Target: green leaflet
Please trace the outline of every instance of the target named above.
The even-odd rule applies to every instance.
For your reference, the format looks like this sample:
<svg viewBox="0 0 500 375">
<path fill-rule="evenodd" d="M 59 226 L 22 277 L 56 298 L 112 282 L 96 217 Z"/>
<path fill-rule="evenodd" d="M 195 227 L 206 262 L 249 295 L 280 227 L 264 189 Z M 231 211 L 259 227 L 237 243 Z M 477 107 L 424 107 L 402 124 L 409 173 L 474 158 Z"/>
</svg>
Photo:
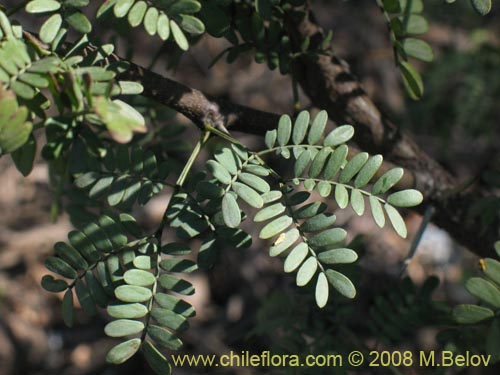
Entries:
<svg viewBox="0 0 500 375">
<path fill-rule="evenodd" d="M 112 136 L 117 142 L 126 143 L 131 140 L 134 132 L 141 133 L 146 133 L 145 119 L 138 111 L 126 103 L 120 100 L 111 100 L 105 97 L 99 97 L 94 100 L 94 109 L 98 117 L 105 125 L 110 132 Z"/>
<path fill-rule="evenodd" d="M 410 13 L 420 13 L 422 12 L 424 7 L 423 0 L 398 0 L 400 1 L 401 9 L 404 10 L 408 11 Z"/>
<path fill-rule="evenodd" d="M 321 213 L 325 211 L 327 207 L 323 202 L 312 202 L 312 203 L 304 205 L 295 211 L 294 216 L 299 219 L 303 219 L 312 217 Z"/>
<path fill-rule="evenodd" d="M 332 180 L 337 174 L 345 163 L 348 152 L 348 148 L 346 145 L 342 145 L 335 149 L 335 150 L 329 159 L 325 168 L 324 175 L 325 180 Z"/>
<path fill-rule="evenodd" d="M 224 221 L 227 226 L 231 228 L 236 228 L 241 222 L 241 216 L 240 209 L 237 202 L 235 197 L 231 194 L 225 194 L 222 201 L 222 210 Z"/>
<path fill-rule="evenodd" d="M 306 169 L 311 161 L 311 154 L 309 150 L 304 150 L 300 155 L 296 161 L 294 167 L 294 176 L 299 177 L 303 175 Z"/>
<path fill-rule="evenodd" d="M 180 15 L 181 21 L 180 25 L 182 29 L 189 33 L 193 35 L 199 35 L 204 33 L 205 29 L 205 27 L 203 23 L 197 18 L 193 16 L 184 14 Z"/>
<path fill-rule="evenodd" d="M 274 190 L 267 193 L 264 193 L 262 196 L 263 202 L 266 204 L 273 202 L 279 199 L 283 196 L 282 192 L 278 190 Z"/>
<path fill-rule="evenodd" d="M 288 144 L 291 135 L 292 125 L 290 117 L 287 115 L 282 115 L 279 121 L 277 132 L 277 137 L 278 143 L 280 146 L 284 146 Z"/>
<path fill-rule="evenodd" d="M 423 196 L 419 191 L 412 189 L 402 190 L 404 191 L 395 192 L 388 196 L 387 201 L 389 204 L 400 207 L 412 207 L 420 204 L 423 200 Z"/>
<path fill-rule="evenodd" d="M 317 190 L 319 194 L 323 197 L 327 197 L 331 194 L 332 186 L 329 182 L 324 181 L 320 181 L 317 186 Z"/>
<path fill-rule="evenodd" d="M 414 38 L 406 38 L 403 42 L 403 48 L 407 55 L 418 59 L 427 62 L 431 62 L 434 58 L 434 54 L 432 48 L 429 44 L 422 40 Z"/>
<path fill-rule="evenodd" d="M 369 156 L 365 151 L 356 155 L 351 159 L 348 162 L 341 173 L 339 177 L 339 183 L 348 183 L 361 169 L 367 161 Z"/>
<path fill-rule="evenodd" d="M 385 217 L 382 205 L 378 199 L 370 195 L 369 200 L 372 215 L 376 224 L 381 228 L 384 227 L 385 223 Z"/>
<path fill-rule="evenodd" d="M 164 39 L 164 41 L 168 39 L 170 35 L 170 24 L 169 19 L 167 15 L 163 13 L 161 13 L 158 18 L 157 23 L 157 30 L 158 34 L 163 41 Z"/>
<path fill-rule="evenodd" d="M 151 316 L 159 323 L 163 326 L 177 331 L 182 331 L 187 329 L 189 325 L 185 317 L 167 309 L 155 307 L 151 311 Z"/>
<path fill-rule="evenodd" d="M 317 234 L 310 239 L 309 244 L 313 247 L 327 247 L 342 243 L 345 239 L 346 235 L 346 231 L 341 228 L 333 228 L 325 231 L 319 234 Z"/>
<path fill-rule="evenodd" d="M 151 257 L 147 255 L 140 255 L 136 257 L 135 257 L 133 262 L 134 266 L 142 270 L 148 270 L 152 268 L 153 267 L 153 263 Z"/>
<path fill-rule="evenodd" d="M 462 304 L 454 307 L 452 314 L 455 321 L 462 324 L 475 324 L 484 320 L 489 319 L 494 316 L 494 312 L 490 309 L 485 307 L 474 305 L 466 304 Z"/>
<path fill-rule="evenodd" d="M 345 186 L 341 184 L 337 184 L 335 188 L 335 199 L 339 207 L 339 208 L 343 209 L 347 207 L 349 200 L 349 195 L 347 190 Z"/>
<path fill-rule="evenodd" d="M 466 286 L 467 290 L 473 295 L 483 301 L 495 307 L 496 308 L 500 308 L 500 289 L 489 281 L 482 278 L 477 277 L 473 277 L 467 281 Z"/>
<path fill-rule="evenodd" d="M 148 335 L 159 345 L 168 348 L 172 350 L 177 350 L 181 348 L 182 342 L 170 332 L 164 328 L 159 326 L 150 324 L 147 329 Z"/>
<path fill-rule="evenodd" d="M 174 20 L 170 20 L 170 29 L 173 36 L 177 44 L 182 50 L 187 51 L 189 47 L 189 45 L 186 37 L 179 26 L 178 25 Z"/>
<path fill-rule="evenodd" d="M 314 178 L 320 175 L 324 168 L 326 163 L 332 152 L 332 149 L 329 147 L 323 147 L 317 154 L 311 164 L 311 166 L 309 172 L 309 177 Z"/>
<path fill-rule="evenodd" d="M 500 262 L 494 259 L 489 258 L 485 258 L 484 261 L 484 268 L 483 270 L 485 274 L 488 278 L 494 282 L 499 286 L 500 286 Z"/>
<path fill-rule="evenodd" d="M 308 191 L 312 191 L 314 190 L 316 186 L 316 182 L 315 180 L 311 178 L 312 179 L 306 179 L 304 182 L 304 188 Z"/>
<path fill-rule="evenodd" d="M 164 270 L 169 272 L 173 272 L 190 273 L 198 269 L 198 267 L 196 263 L 192 261 L 187 259 L 175 258 L 165 259 L 160 262 L 160 267 Z"/>
<path fill-rule="evenodd" d="M 308 232 L 314 232 L 322 230 L 332 226 L 336 219 L 336 216 L 332 214 L 326 214 L 322 213 L 312 217 L 304 222 L 300 227 L 303 231 Z"/>
<path fill-rule="evenodd" d="M 163 246 L 162 245 L 161 251 L 163 254 L 172 255 L 183 255 L 191 253 L 191 249 L 187 244 L 183 243 L 170 243 Z"/>
<path fill-rule="evenodd" d="M 73 268 L 67 263 L 60 258 L 51 256 L 46 259 L 45 265 L 48 270 L 53 272 L 59 275 L 71 279 L 75 279 L 77 276 L 77 271 Z"/>
<path fill-rule="evenodd" d="M 277 235 L 281 233 L 289 227 L 292 223 L 292 218 L 288 216 L 282 216 L 276 219 L 275 219 L 262 228 L 258 236 L 262 239 L 268 239 Z"/>
<path fill-rule="evenodd" d="M 331 132 L 327 136 L 324 141 L 324 146 L 328 146 L 333 147 L 340 145 L 347 142 L 353 137 L 354 133 L 354 128 L 350 125 L 343 125 L 336 128 Z"/>
<path fill-rule="evenodd" d="M 302 263 L 306 257 L 309 252 L 308 245 L 305 243 L 300 243 L 294 247 L 288 255 L 285 260 L 284 265 L 284 271 L 288 273 L 292 272 L 298 268 Z"/>
<path fill-rule="evenodd" d="M 285 251 L 298 240 L 300 236 L 299 232 L 295 227 L 286 232 L 282 233 L 274 243 L 269 252 L 271 257 L 274 257 L 279 255 Z"/>
<path fill-rule="evenodd" d="M 54 246 L 54 250 L 59 257 L 65 261 L 75 269 L 82 270 L 86 270 L 89 266 L 87 262 L 77 250 L 63 242 L 57 242 Z"/>
<path fill-rule="evenodd" d="M 392 225 L 395 230 L 402 238 L 406 238 L 407 234 L 407 230 L 406 225 L 403 219 L 399 213 L 394 207 L 389 204 L 386 203 L 384 206 L 385 210 L 390 221 Z"/>
<path fill-rule="evenodd" d="M 146 306 L 140 303 L 126 303 L 124 304 L 113 304 L 108 306 L 107 309 L 108 314 L 112 317 L 122 319 L 128 319 L 141 318 L 145 316 L 149 312 Z"/>
<path fill-rule="evenodd" d="M 154 297 L 159 306 L 166 309 L 170 310 L 178 314 L 182 315 L 186 317 L 190 317 L 195 315 L 195 311 L 193 307 L 188 303 L 177 297 L 169 294 L 161 293 L 156 293 Z"/>
<path fill-rule="evenodd" d="M 92 24 L 88 19 L 82 12 L 75 10 L 71 10 L 66 13 L 65 17 L 65 21 L 74 29 L 79 32 L 84 34 L 89 33 L 92 29 Z"/>
<path fill-rule="evenodd" d="M 403 168 L 393 168 L 382 175 L 375 183 L 372 188 L 372 194 L 377 195 L 383 194 L 387 192 L 391 188 L 400 181 L 403 176 L 404 172 Z"/>
<path fill-rule="evenodd" d="M 144 286 L 148 286 L 153 284 L 156 280 L 155 276 L 151 273 L 143 270 L 137 269 L 132 269 L 125 272 L 123 276 L 126 283 L 130 285 Z"/>
<path fill-rule="evenodd" d="M 33 169 L 33 165 L 35 160 L 36 148 L 36 142 L 35 138 L 32 133 L 24 145 L 23 145 L 12 153 L 11 156 L 18 171 L 22 173 L 25 177 L 29 175 Z"/>
<path fill-rule="evenodd" d="M 426 19 L 420 15 L 414 14 L 410 14 L 407 21 L 406 32 L 409 34 L 422 34 L 427 32 L 429 28 L 429 25 Z"/>
<path fill-rule="evenodd" d="M 318 278 L 316 283 L 315 294 L 315 299 L 318 306 L 318 307 L 322 308 L 327 304 L 329 296 L 329 287 L 327 278 L 325 274 L 326 273 L 321 272 L 318 274 Z"/>
<path fill-rule="evenodd" d="M 350 249 L 346 248 L 339 248 L 325 251 L 318 254 L 318 259 L 322 262 L 328 264 L 346 264 L 355 262 L 359 258 L 356 252 Z"/>
<path fill-rule="evenodd" d="M 113 9 L 114 13 L 117 18 L 121 18 L 127 15 L 127 14 L 136 1 L 134 0 L 117 0 L 115 5 Z"/>
<path fill-rule="evenodd" d="M 114 293 L 115 293 L 116 298 L 124 302 L 145 302 L 149 300 L 152 296 L 151 290 L 144 287 L 139 286 L 127 285 L 121 285 L 116 288 Z"/>
<path fill-rule="evenodd" d="M 214 160 L 209 160 L 206 165 L 207 165 L 207 169 L 214 175 L 214 177 L 222 183 L 227 185 L 231 183 L 232 179 L 231 175 L 230 174 L 226 168 L 216 161 Z"/>
<path fill-rule="evenodd" d="M 351 299 L 355 297 L 356 293 L 356 289 L 350 280 L 344 275 L 334 270 L 328 269 L 326 273 L 327 278 L 330 284 L 335 289 L 341 294 L 346 297 Z"/>
<path fill-rule="evenodd" d="M 300 112 L 295 121 L 293 129 L 292 139 L 293 143 L 297 145 L 301 143 L 304 139 L 308 129 L 310 117 L 309 112 L 305 111 L 301 111 L 303 112 Z"/>
<path fill-rule="evenodd" d="M 104 330 L 107 336 L 112 337 L 122 337 L 132 335 L 141 332 L 144 328 L 144 323 L 136 320 L 122 319 L 118 319 L 120 320 L 115 320 L 109 323 L 105 326 Z"/>
<path fill-rule="evenodd" d="M 64 323 L 69 327 L 72 327 L 74 323 L 74 312 L 73 297 L 73 293 L 71 289 L 68 289 L 65 294 L 63 298 L 62 305 L 62 310 Z"/>
<path fill-rule="evenodd" d="M 416 69 L 411 65 L 405 61 L 400 61 L 399 64 L 400 69 L 403 76 L 403 80 L 406 87 L 412 98 L 418 99 L 422 97 L 424 92 L 424 88 L 422 78 Z"/>
<path fill-rule="evenodd" d="M 168 9 L 168 13 L 171 14 L 189 14 L 198 12 L 201 8 L 201 6 L 200 2 L 193 0 L 181 0 L 183 1 L 178 1 L 171 4 Z"/>
<path fill-rule="evenodd" d="M 492 6 L 492 0 L 471 0 L 471 1 L 473 7 L 479 14 L 484 15 L 488 14 L 491 10 Z"/>
<path fill-rule="evenodd" d="M 299 286 L 304 286 L 309 283 L 314 276 L 318 268 L 318 264 L 316 258 L 311 255 L 300 267 L 297 273 L 296 280 L 296 284 Z"/>
<path fill-rule="evenodd" d="M 18 149 L 27 142 L 31 133 L 33 125 L 28 120 L 28 112 L 27 108 L 23 106 L 19 107 L 14 93 L 9 90 L 5 91 L 0 87 L 0 154 L 10 153 Z"/>
<path fill-rule="evenodd" d="M 378 170 L 381 165 L 383 161 L 383 157 L 380 155 L 376 155 L 371 157 L 361 169 L 357 175 L 353 185 L 358 188 L 363 187 L 369 183 Z"/>
<path fill-rule="evenodd" d="M 264 203 L 260 195 L 254 190 L 250 187 L 244 184 L 238 182 L 234 182 L 232 186 L 233 191 L 242 199 L 248 204 L 253 207 L 258 208 L 262 208 Z"/>
<path fill-rule="evenodd" d="M 136 27 L 141 24 L 144 17 L 147 9 L 147 5 L 146 2 L 141 0 L 136 2 L 135 3 L 132 7 L 128 14 L 128 20 L 129 24 L 133 27 Z"/>
<path fill-rule="evenodd" d="M 171 374 L 172 369 L 170 365 L 164 355 L 151 343 L 147 340 L 145 340 L 142 346 L 142 349 L 146 360 L 153 370 L 158 374 Z"/>
<path fill-rule="evenodd" d="M 243 172 L 238 175 L 239 180 L 256 190 L 262 193 L 267 193 L 271 190 L 269 185 L 265 180 L 258 176 L 249 173 Z"/>
<path fill-rule="evenodd" d="M 194 289 L 193 285 L 185 280 L 176 277 L 172 275 L 166 274 L 162 274 L 159 279 L 160 285 L 164 288 L 175 292 L 180 294 L 187 295 L 191 295 L 194 293 Z"/>
<path fill-rule="evenodd" d="M 327 111 L 323 110 L 318 113 L 313 121 L 308 136 L 308 144 L 313 145 L 318 143 L 323 135 L 326 125 L 328 118 Z"/>
<path fill-rule="evenodd" d="M 219 152 L 215 154 L 215 158 L 231 175 L 235 175 L 238 171 L 240 162 L 236 154 L 229 148 L 225 147 Z"/>
<path fill-rule="evenodd" d="M 269 175 L 270 174 L 268 169 L 267 168 L 260 165 L 254 164 L 248 164 L 244 165 L 244 170 L 248 171 L 251 174 L 255 176 L 262 176 L 264 177 Z"/>
<path fill-rule="evenodd" d="M 68 285 L 64 280 L 56 279 L 53 276 L 49 275 L 44 275 L 42 278 L 41 283 L 42 287 L 47 291 L 56 293 L 61 292 L 67 289 Z"/>
<path fill-rule="evenodd" d="M 281 203 L 277 203 L 266 207 L 259 211 L 258 211 L 254 217 L 254 221 L 256 222 L 260 222 L 268 220 L 284 212 L 285 210 L 285 206 Z"/>
<path fill-rule="evenodd" d="M 51 0 L 36 0 L 29 2 L 26 6 L 26 11 L 30 13 L 41 13 L 54 11 L 58 10 L 61 6 L 61 4 L 59 1 Z"/>
<path fill-rule="evenodd" d="M 268 149 L 270 149 L 274 147 L 277 137 L 277 130 L 274 129 L 274 130 L 267 131 L 265 135 L 265 144 Z"/>
<path fill-rule="evenodd" d="M 141 344 L 141 340 L 139 338 L 135 338 L 124 342 L 117 345 L 112 348 L 108 353 L 105 360 L 109 363 L 117 365 L 125 362 L 133 356 L 138 350 Z"/>
<path fill-rule="evenodd" d="M 45 43 L 49 44 L 54 40 L 61 27 L 62 23 L 62 18 L 60 14 L 56 13 L 49 17 L 42 25 L 39 32 L 40 39 Z"/>
<path fill-rule="evenodd" d="M 359 216 L 363 215 L 365 208 L 365 203 L 364 198 L 360 190 L 358 189 L 353 189 L 351 195 L 351 205 L 355 213 Z"/>
</svg>

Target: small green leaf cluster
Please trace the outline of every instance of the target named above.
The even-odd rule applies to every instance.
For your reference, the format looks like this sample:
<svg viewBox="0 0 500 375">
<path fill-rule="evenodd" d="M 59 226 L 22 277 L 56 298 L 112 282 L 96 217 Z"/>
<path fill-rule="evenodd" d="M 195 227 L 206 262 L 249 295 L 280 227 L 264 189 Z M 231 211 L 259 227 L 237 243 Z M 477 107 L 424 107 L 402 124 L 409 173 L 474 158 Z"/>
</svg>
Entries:
<svg viewBox="0 0 500 375">
<path fill-rule="evenodd" d="M 346 235 L 345 229 L 333 227 L 336 219 L 335 215 L 326 212 L 327 205 L 319 201 L 307 203 L 311 195 L 308 191 L 295 191 L 302 182 L 306 190 L 317 190 L 321 196 L 328 197 L 335 188 L 335 199 L 342 210 L 350 203 L 357 215 L 363 214 L 365 205 L 364 195 L 368 197 L 373 215 L 378 225 L 382 227 L 385 223 L 385 212 L 399 235 L 406 237 L 406 227 L 403 219 L 394 206 L 409 207 L 419 204 L 423 196 L 416 190 L 410 189 L 390 194 L 386 201 L 380 197 L 395 185 L 402 176 L 403 171 L 399 168 L 388 171 L 375 182 L 371 192 L 362 189 L 372 180 L 382 163 L 382 157 L 378 155 L 370 158 L 367 153 L 361 153 L 348 160 L 348 146 L 344 144 L 355 134 L 353 128 L 347 125 L 336 128 L 325 136 L 327 117 L 326 111 L 320 112 L 310 124 L 310 114 L 304 110 L 298 116 L 294 124 L 288 116 L 282 116 L 277 129 L 269 131 L 265 136 L 266 150 L 259 152 L 251 152 L 235 144 L 224 148 L 216 154 L 214 159 L 207 162 L 207 168 L 213 177 L 211 181 L 200 182 L 197 189 L 218 206 L 220 201 L 222 221 L 228 228 L 237 228 L 245 217 L 242 213 L 240 201 L 258 210 L 252 221 L 266 223 L 258 234 L 261 239 L 275 239 L 270 251 L 271 256 L 285 255 L 284 272 L 297 272 L 296 281 L 297 286 L 304 286 L 315 280 L 316 303 L 321 307 L 327 304 L 329 293 L 329 285 L 348 298 L 355 297 L 355 285 L 344 275 L 326 266 L 355 262 L 358 254 L 344 246 Z M 294 178 L 285 179 L 278 175 L 260 158 L 268 153 L 275 153 L 287 159 L 294 157 Z M 272 177 L 279 186 L 274 190 L 267 180 Z"/>
<path fill-rule="evenodd" d="M 492 355 L 492 362 L 500 361 L 500 261 L 490 258 L 480 259 L 480 263 L 484 276 L 470 278 L 466 283 L 466 288 L 470 293 L 481 301 L 481 304 L 461 304 L 454 307 L 452 315 L 455 321 L 461 324 L 477 324 L 488 327 L 487 329 L 488 335 L 486 339 L 486 353 Z M 499 258 L 500 258 L 500 240 L 494 245 Z"/>
<path fill-rule="evenodd" d="M 175 350 L 181 348 L 182 342 L 174 333 L 187 329 L 188 325 L 187 319 L 195 314 L 193 307 L 175 295 L 189 295 L 194 293 L 194 288 L 189 282 L 179 277 L 179 273 L 188 273 L 197 269 L 196 263 L 190 260 L 178 257 L 190 253 L 190 247 L 181 243 L 172 243 L 162 246 L 157 245 L 152 237 L 143 235 L 133 217 L 127 214 L 120 214 L 117 220 L 105 215 L 94 222 L 88 223 L 80 230 L 74 230 L 68 234 L 68 243 L 58 241 L 53 248 L 57 254 L 46 259 L 46 267 L 64 279 L 56 279 L 50 275 L 43 276 L 42 285 L 46 290 L 53 292 L 65 292 L 63 300 L 63 318 L 68 327 L 74 324 L 75 316 L 73 296 L 74 291 L 83 310 L 90 315 L 96 315 L 98 308 L 106 308 L 108 315 L 114 319 L 103 328 L 109 337 L 125 338 L 123 342 L 112 348 L 106 358 L 109 363 L 118 364 L 125 362 L 141 348 L 147 361 L 158 374 L 169 374 L 171 370 L 170 365 L 157 346 Z M 129 241 L 130 236 L 137 238 Z"/>
<path fill-rule="evenodd" d="M 33 0 L 28 2 L 25 9 L 28 13 L 37 14 L 42 14 L 48 17 L 41 26 L 39 36 L 42 41 L 47 44 L 56 43 L 68 33 L 68 28 L 70 27 L 80 33 L 85 34 L 89 33 L 92 29 L 92 24 L 81 9 L 89 5 L 90 0 Z"/>
<path fill-rule="evenodd" d="M 364 189 L 374 179 L 382 164 L 383 159 L 381 155 L 370 156 L 364 151 L 349 158 L 349 149 L 345 142 L 349 141 L 354 134 L 354 128 L 349 125 L 340 126 L 325 135 L 327 116 L 325 111 L 319 112 L 309 128 L 310 117 L 308 113 L 303 110 L 298 116 L 292 128 L 291 119 L 287 116 L 282 116 L 277 130 L 269 131 L 266 136 L 266 144 L 269 150 L 273 151 L 287 159 L 293 155 L 295 160 L 294 167 L 294 178 L 289 181 L 296 185 L 302 182 L 307 190 L 317 190 L 322 197 L 327 197 L 333 194 L 339 208 L 343 209 L 350 205 L 356 214 L 361 215 L 365 212 L 365 198 L 367 198 L 373 218 L 379 227 L 383 227 L 386 221 L 384 211 L 395 230 L 401 237 L 405 238 L 407 234 L 406 224 L 395 207 L 412 207 L 421 203 L 423 198 L 421 193 L 413 189 L 404 190 L 390 194 L 386 200 L 381 197 L 397 184 L 403 176 L 403 171 L 400 167 L 391 169 L 378 178 L 372 186 L 370 191 Z M 323 143 L 319 143 L 324 136 Z"/>
<path fill-rule="evenodd" d="M 234 45 L 222 51 L 214 60 L 213 64 L 225 55 L 228 63 L 232 63 L 243 53 L 252 52 L 257 63 L 267 63 L 269 69 L 274 70 L 278 68 L 281 74 L 290 74 L 292 61 L 299 56 L 316 56 L 329 45 L 332 36 L 330 32 L 318 48 L 311 48 L 309 37 L 303 41 L 300 51 L 293 51 L 288 33 L 284 30 L 285 14 L 289 13 L 296 23 L 300 17 L 306 17 L 305 11 L 294 10 L 298 6 L 303 5 L 304 1 L 264 1 L 258 0 L 237 2 L 212 0 L 204 4 L 200 16 L 207 27 L 207 32 L 216 37 L 224 37 Z"/>
<path fill-rule="evenodd" d="M 71 160 L 79 160 L 81 164 L 76 166 L 83 172 L 73 169 L 76 187 L 87 190 L 89 198 L 96 200 L 104 197 L 108 205 L 112 207 L 117 207 L 123 210 L 129 210 L 136 201 L 141 205 L 145 205 L 153 196 L 163 190 L 165 181 L 170 171 L 170 164 L 166 162 L 159 166 L 154 153 L 138 147 L 129 148 L 121 145 L 114 148 L 110 147 L 101 161 L 88 155 L 86 160 L 82 161 L 82 152 L 85 153 L 85 147 L 77 147 L 72 149 L 72 153 L 78 153 Z"/>
<path fill-rule="evenodd" d="M 422 0 L 381 0 L 379 3 L 383 11 L 391 31 L 391 40 L 393 44 L 396 61 L 400 69 L 407 92 L 414 100 L 423 97 L 424 89 L 422 78 L 416 69 L 409 63 L 408 59 L 412 57 L 422 61 L 429 62 L 433 60 L 434 56 L 431 46 L 423 40 L 414 37 L 414 36 L 428 32 L 428 22 L 422 15 L 424 6 Z"/>
<path fill-rule="evenodd" d="M 189 49 L 189 43 L 185 33 L 192 35 L 199 35 L 205 33 L 205 27 L 202 21 L 194 15 L 199 12 L 202 7 L 201 2 L 194 0 L 171 0 L 163 1 L 123 0 L 107 0 L 102 4 L 97 13 L 98 20 L 110 12 L 117 18 L 126 18 L 128 23 L 132 27 L 137 27 L 142 24 L 149 35 L 157 35 L 164 41 L 169 40 L 171 35 L 179 48 L 185 51 Z"/>
<path fill-rule="evenodd" d="M 166 214 L 171 227 L 175 229 L 177 237 L 184 239 L 190 239 L 205 234 L 199 249 L 197 262 L 201 267 L 208 268 L 212 267 L 216 261 L 221 248 L 229 246 L 240 249 L 247 248 L 251 245 L 252 239 L 250 235 L 241 229 L 227 226 L 223 217 L 223 189 L 217 185 L 217 179 L 207 179 L 206 173 L 201 172 L 191 177 L 187 182 L 183 190 L 176 193 L 171 199 L 171 204 Z"/>
<path fill-rule="evenodd" d="M 110 132 L 113 138 L 121 142 L 130 141 L 133 132 L 145 132 L 145 121 L 141 114 L 122 100 L 112 100 L 111 96 L 137 94 L 142 93 L 142 86 L 134 82 L 124 81 L 115 81 L 115 76 L 127 67 L 119 63 L 109 63 L 108 60 L 114 49 L 113 44 L 104 45 L 99 48 L 92 48 L 85 35 L 62 57 L 46 48 L 33 38 L 24 39 L 21 27 L 11 25 L 4 13 L 0 11 L 0 85 L 2 92 L 0 99 L 3 105 L 9 107 L 9 117 L 17 112 L 16 121 L 9 124 L 6 118 L 0 119 L 0 127 L 2 134 L 0 146 L 4 153 L 15 152 L 12 156 L 19 170 L 26 175 L 31 171 L 36 148 L 35 138 L 31 136 L 32 122 L 36 117 L 42 119 L 42 123 L 36 126 L 45 128 L 47 139 L 42 155 L 48 160 L 58 159 L 68 147 L 83 124 L 92 124 L 100 127 L 105 126 Z M 47 112 L 53 105 L 47 94 L 51 94 L 53 102 L 60 114 L 48 118 Z M 19 125 L 19 131 L 10 131 L 12 124 Z M 57 43 L 61 43 L 65 39 L 63 34 Z"/>
<path fill-rule="evenodd" d="M 19 107 L 15 94 L 11 91 L 5 91 L 0 85 L 0 155 L 12 152 L 18 149 L 27 142 L 32 130 L 33 125 L 32 124 L 28 117 L 28 109 L 24 106 Z"/>
</svg>

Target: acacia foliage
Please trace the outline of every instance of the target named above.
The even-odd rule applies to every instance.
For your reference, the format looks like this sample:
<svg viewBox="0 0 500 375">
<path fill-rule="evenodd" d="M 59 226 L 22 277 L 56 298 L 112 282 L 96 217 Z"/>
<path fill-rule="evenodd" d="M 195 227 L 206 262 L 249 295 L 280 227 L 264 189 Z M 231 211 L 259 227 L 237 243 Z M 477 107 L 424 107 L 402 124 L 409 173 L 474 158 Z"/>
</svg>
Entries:
<svg viewBox="0 0 500 375">
<path fill-rule="evenodd" d="M 0 11 L 0 155 L 10 154 L 24 176 L 32 170 L 37 146 L 36 133 L 44 133 L 46 141 L 40 154 L 49 165 L 55 196 L 51 212 L 55 218 L 61 209 L 67 211 L 76 229 L 68 233 L 68 240 L 54 244 L 54 255 L 46 259 L 46 268 L 53 273 L 42 278 L 43 288 L 56 293 L 64 292 L 62 307 L 65 324 L 72 326 L 75 320 L 74 296 L 87 314 L 92 315 L 104 308 L 110 320 L 104 333 L 122 340 L 107 355 L 108 362 L 120 365 L 141 349 L 150 366 L 159 374 L 171 373 L 170 365 L 160 348 L 178 350 L 183 344 L 177 334 L 188 328 L 188 318 L 194 316 L 194 308 L 182 298 L 195 292 L 193 285 L 184 278 L 200 266 L 213 266 L 223 243 L 242 249 L 249 246 L 253 238 L 240 227 L 246 219 L 259 226 L 259 239 L 270 240 L 269 255 L 284 257 L 284 272 L 294 273 L 297 286 L 311 286 L 316 305 L 323 309 L 337 294 L 353 299 L 357 288 L 340 266 L 357 261 L 358 255 L 346 241 L 347 233 L 337 222 L 331 204 L 339 210 L 350 208 L 359 216 L 369 209 L 379 228 L 389 223 L 402 238 L 407 236 L 406 224 L 397 208 L 413 207 L 423 202 L 422 194 L 416 190 L 392 191 L 404 174 L 400 167 L 380 174 L 383 156 L 349 152 L 348 144 L 354 134 L 354 128 L 346 124 L 327 131 L 327 112 L 321 111 L 313 118 L 304 110 L 293 120 L 286 114 L 265 136 L 265 149 L 253 150 L 207 123 L 188 161 L 179 163 L 178 136 L 184 128 L 174 125 L 156 126 L 163 113 L 157 105 L 139 100 L 144 88 L 139 83 L 119 78 L 128 68 L 127 62 L 114 58 L 114 44 L 90 44 L 93 23 L 113 19 L 124 20 L 127 28 L 142 26 L 148 34 L 173 43 L 184 52 L 205 31 L 216 37 L 225 37 L 232 45 L 222 53 L 230 63 L 245 52 L 251 52 L 256 60 L 289 75 L 295 58 L 315 58 L 329 47 L 331 33 L 313 47 L 307 37 L 298 49 L 292 46 L 285 22 L 297 22 L 307 15 L 302 0 L 248 1 L 210 0 L 202 3 L 195 0 L 164 1 L 106 0 L 98 9 L 94 19 L 88 19 L 88 0 L 31 0 L 24 9 L 43 18 L 38 33 L 30 33 L 12 19 L 18 9 Z M 408 56 L 430 61 L 429 47 L 411 36 L 427 29 L 417 1 L 401 2 L 384 1 L 382 5 L 391 27 L 399 65 L 410 94 L 418 98 L 423 92 L 420 75 L 406 62 Z M 161 222 L 153 233 L 145 233 L 131 214 L 135 205 L 143 205 L 167 188 L 172 195 Z M 194 162 L 212 134 L 227 140 L 211 155 L 203 170 L 194 171 Z M 277 173 L 269 160 L 273 154 L 289 165 L 289 172 Z M 161 234 L 170 230 L 177 240 L 164 244 Z M 192 238 L 201 239 L 196 258 L 191 253 Z M 70 31 L 79 35 L 75 43 L 66 42 Z"/>
</svg>

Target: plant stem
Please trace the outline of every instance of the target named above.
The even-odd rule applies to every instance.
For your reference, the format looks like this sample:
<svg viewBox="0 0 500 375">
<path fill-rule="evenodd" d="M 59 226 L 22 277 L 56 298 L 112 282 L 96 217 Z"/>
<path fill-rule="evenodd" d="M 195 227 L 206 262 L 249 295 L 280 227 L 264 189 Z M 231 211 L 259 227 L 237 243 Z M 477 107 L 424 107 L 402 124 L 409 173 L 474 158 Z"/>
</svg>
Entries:
<svg viewBox="0 0 500 375">
<path fill-rule="evenodd" d="M 210 136 L 210 131 L 206 130 L 202 135 L 199 141 L 198 141 L 180 175 L 176 182 L 176 186 L 181 186 L 184 184 L 185 180 L 202 148 L 208 140 Z"/>
</svg>

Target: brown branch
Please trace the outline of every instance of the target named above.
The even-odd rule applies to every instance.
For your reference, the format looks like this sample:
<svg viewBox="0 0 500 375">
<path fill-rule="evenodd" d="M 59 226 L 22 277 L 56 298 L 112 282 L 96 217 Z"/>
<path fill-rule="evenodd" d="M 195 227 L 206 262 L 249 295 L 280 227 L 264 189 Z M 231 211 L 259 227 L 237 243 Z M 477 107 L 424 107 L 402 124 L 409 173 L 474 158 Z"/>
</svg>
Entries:
<svg viewBox="0 0 500 375">
<path fill-rule="evenodd" d="M 198 90 L 188 87 L 130 62 L 130 68 L 120 78 L 140 82 L 144 87 L 143 95 L 176 110 L 187 117 L 201 129 L 205 123 L 222 129 L 226 128 L 251 134 L 262 135 L 267 131 L 276 127 L 280 116 L 276 114 L 258 110 L 207 95 Z"/>
</svg>

